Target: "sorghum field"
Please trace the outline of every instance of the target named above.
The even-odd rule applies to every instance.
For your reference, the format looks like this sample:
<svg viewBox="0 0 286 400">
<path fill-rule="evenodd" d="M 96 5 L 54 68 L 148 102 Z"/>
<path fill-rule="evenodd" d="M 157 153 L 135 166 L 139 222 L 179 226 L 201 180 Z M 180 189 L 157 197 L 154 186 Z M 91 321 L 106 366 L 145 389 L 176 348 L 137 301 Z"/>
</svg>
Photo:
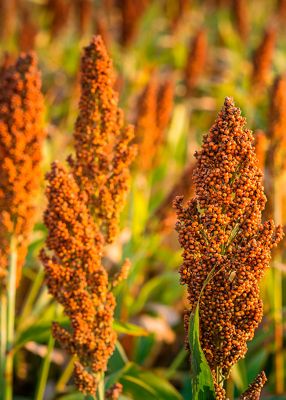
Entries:
<svg viewBox="0 0 286 400">
<path fill-rule="evenodd" d="M 0 400 L 279 400 L 286 399 L 286 297 L 285 293 L 286 249 L 283 228 L 286 224 L 286 0 L 0 0 Z"/>
</svg>

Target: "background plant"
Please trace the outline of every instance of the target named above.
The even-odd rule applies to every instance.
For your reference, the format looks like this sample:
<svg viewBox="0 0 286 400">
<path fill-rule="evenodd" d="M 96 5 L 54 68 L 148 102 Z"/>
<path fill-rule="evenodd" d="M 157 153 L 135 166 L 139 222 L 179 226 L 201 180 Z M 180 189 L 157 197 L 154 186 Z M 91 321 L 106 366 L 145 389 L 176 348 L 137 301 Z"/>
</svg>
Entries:
<svg viewBox="0 0 286 400">
<path fill-rule="evenodd" d="M 183 287 L 179 285 L 178 270 L 180 263 L 180 251 L 174 229 L 165 229 L 166 223 L 158 210 L 168 209 L 169 228 L 175 219 L 175 214 L 165 197 L 182 181 L 186 197 L 191 197 L 191 174 L 182 175 L 194 162 L 193 152 L 200 147 L 203 133 L 208 131 L 225 97 L 231 95 L 241 109 L 254 133 L 259 129 L 266 132 L 266 150 L 271 141 L 268 137 L 271 95 L 269 90 L 276 76 L 285 72 L 285 40 L 283 20 L 285 6 L 283 1 L 240 2 L 236 1 L 163 1 L 144 2 L 144 9 L 135 10 L 136 28 L 127 45 L 122 41 L 123 24 L 131 19 L 122 18 L 128 8 L 128 2 L 96 1 L 28 1 L 2 1 L 0 14 L 2 38 L 0 43 L 3 65 L 5 50 L 10 52 L 10 59 L 18 57 L 20 49 L 27 50 L 34 48 L 38 54 L 46 106 L 46 123 L 47 139 L 44 145 L 43 170 L 48 171 L 53 160 L 63 161 L 72 152 L 73 140 L 71 133 L 78 113 L 79 87 L 79 60 L 82 47 L 87 45 L 95 32 L 100 32 L 112 57 L 117 75 L 115 84 L 120 93 L 120 105 L 124 110 L 129 122 L 136 123 L 138 98 L 155 70 L 159 77 L 164 79 L 171 70 L 175 88 L 174 105 L 169 123 L 153 169 L 147 174 L 133 166 L 130 195 L 121 217 L 121 232 L 116 242 L 106 249 L 105 264 L 111 271 L 116 271 L 126 257 L 130 259 L 132 267 L 127 280 L 114 291 L 117 303 L 116 320 L 125 321 L 116 325 L 120 343 L 109 363 L 110 376 L 119 371 L 119 375 L 112 375 L 124 385 L 123 397 L 136 398 L 139 389 L 144 398 L 189 398 L 191 389 L 188 359 L 182 345 L 184 336 L 182 318 L 187 302 Z M 40 377 L 46 374 L 45 397 L 49 398 L 73 396 L 80 398 L 70 378 L 72 367 L 66 354 L 58 347 L 52 351 L 49 339 L 51 324 L 57 312 L 57 321 L 65 326 L 67 321 L 48 294 L 43 281 L 43 270 L 38 260 L 38 254 L 47 234 L 41 218 L 44 202 L 43 197 L 38 201 L 38 217 L 31 236 L 21 284 L 18 289 L 16 308 L 16 342 L 14 364 L 14 397 L 34 398 L 37 391 L 35 381 L 44 381 Z M 261 287 L 264 304 L 264 317 L 253 341 L 249 343 L 247 356 L 233 369 L 227 390 L 229 398 L 234 398 L 244 391 L 263 368 L 268 379 L 261 398 L 285 397 L 284 350 L 284 327 L 274 315 L 284 316 L 284 252 L 282 243 Z M 185 71 L 191 44 L 201 28 L 205 31 L 208 44 L 205 63 L 190 95 L 186 96 Z M 253 89 L 253 57 L 262 42 L 266 28 L 272 27 L 273 21 L 276 35 L 265 83 L 261 88 Z M 279 179 L 282 197 L 285 179 L 283 173 Z M 280 333 L 279 344 L 275 338 L 275 323 Z M 280 221 L 275 216 L 275 223 L 284 223 L 284 215 Z M 267 172 L 265 178 L 265 188 L 270 179 Z M 280 276 L 278 284 L 275 275 L 276 271 Z"/>
</svg>

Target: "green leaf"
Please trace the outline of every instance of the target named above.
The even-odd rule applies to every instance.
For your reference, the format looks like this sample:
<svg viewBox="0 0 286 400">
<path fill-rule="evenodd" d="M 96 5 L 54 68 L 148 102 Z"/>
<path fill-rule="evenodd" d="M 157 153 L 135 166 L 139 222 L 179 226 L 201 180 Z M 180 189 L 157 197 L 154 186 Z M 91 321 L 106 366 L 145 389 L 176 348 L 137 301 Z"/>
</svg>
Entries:
<svg viewBox="0 0 286 400">
<path fill-rule="evenodd" d="M 166 380 L 161 376 L 157 375 L 152 372 L 143 370 L 135 364 L 127 370 L 127 372 L 118 380 L 122 383 L 124 390 L 124 394 L 131 395 L 132 398 L 137 399 L 138 397 L 138 393 L 140 393 L 140 398 L 144 398 L 144 400 L 155 400 L 159 399 L 170 400 L 182 400 L 181 396 L 173 386 Z"/>
<path fill-rule="evenodd" d="M 85 400 L 85 396 L 82 394 L 78 392 L 77 393 L 67 394 L 60 397 L 59 396 L 59 400 Z"/>
<path fill-rule="evenodd" d="M 192 390 L 193 400 L 213 400 L 216 398 L 213 380 L 211 372 L 203 351 L 200 344 L 199 335 L 199 303 L 198 303 L 194 312 L 190 315 L 189 332 L 189 343 L 191 350 L 191 368 L 192 386 Z"/>
<path fill-rule="evenodd" d="M 133 336 L 146 336 L 149 334 L 146 330 L 139 326 L 129 323 L 125 323 L 118 321 L 114 321 L 113 326 L 114 330 L 119 333 L 124 333 Z"/>
</svg>

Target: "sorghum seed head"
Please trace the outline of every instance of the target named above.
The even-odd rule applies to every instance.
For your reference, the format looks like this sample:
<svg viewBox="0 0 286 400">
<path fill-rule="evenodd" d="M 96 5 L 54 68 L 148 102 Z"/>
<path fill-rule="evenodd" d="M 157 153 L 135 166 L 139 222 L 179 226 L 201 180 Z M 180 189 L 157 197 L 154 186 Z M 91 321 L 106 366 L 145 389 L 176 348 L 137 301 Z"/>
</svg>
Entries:
<svg viewBox="0 0 286 400">
<path fill-rule="evenodd" d="M 240 400 L 259 400 L 260 398 L 261 391 L 263 387 L 267 380 L 266 376 L 264 372 L 261 372 L 256 378 L 254 382 L 253 383 L 249 385 L 248 389 L 240 396 Z"/>
<path fill-rule="evenodd" d="M 187 58 L 185 70 L 185 79 L 186 83 L 187 91 L 190 94 L 193 90 L 197 84 L 205 69 L 207 56 L 207 34 L 205 30 L 201 28 L 196 34 L 191 44 Z"/>
<path fill-rule="evenodd" d="M 262 175 L 258 167 L 253 145 L 252 132 L 245 128 L 245 120 L 231 98 L 226 98 L 224 105 L 208 135 L 204 136 L 202 148 L 196 155 L 197 163 L 194 173 L 195 197 L 187 203 L 186 207 L 182 206 L 183 198 L 178 196 L 174 202 L 178 219 L 176 227 L 183 252 L 183 263 L 180 269 L 181 283 L 187 285 L 191 310 L 193 312 L 199 300 L 200 320 L 200 337 L 203 350 L 212 371 L 219 367 L 225 377 L 229 370 L 247 351 L 246 343 L 253 338 L 254 331 L 262 317 L 262 302 L 259 296 L 259 283 L 270 261 L 270 250 L 281 240 L 283 233 L 281 227 L 275 228 L 273 221 L 261 222 L 261 214 L 266 202 L 261 181 Z M 202 292 L 205 280 L 212 270 L 213 276 Z"/>
<path fill-rule="evenodd" d="M 266 86 L 269 81 L 269 78 L 275 45 L 276 39 L 276 30 L 270 26 L 265 32 L 263 39 L 261 43 L 257 49 L 254 54 L 253 63 L 252 79 L 254 86 L 260 89 Z"/>
<path fill-rule="evenodd" d="M 108 55 L 102 40 L 100 36 L 95 36 L 89 45 L 85 48 L 81 63 L 81 95 L 79 107 L 80 111 L 76 122 L 74 135 L 76 154 L 75 158 L 68 158 L 81 191 L 87 196 L 90 209 L 101 229 L 107 242 L 111 243 L 114 239 L 118 230 L 119 215 L 124 203 L 129 184 L 130 175 L 129 166 L 135 155 L 135 146 L 131 145 L 134 135 L 132 126 L 124 124 L 123 112 L 118 107 L 118 95 L 114 90 L 114 73 L 111 60 Z"/>
<path fill-rule="evenodd" d="M 40 75 L 37 66 L 37 61 L 34 54 L 23 54 L 15 62 L 9 61 L 2 69 L 0 87 L 0 161 L 1 165 L 0 174 L 0 238 L 1 242 L 0 261 L 0 281 L 5 277 L 7 265 L 7 259 L 9 252 L 9 244 L 11 236 L 15 236 L 17 242 L 18 266 L 17 281 L 19 282 L 22 266 L 25 260 L 29 236 L 32 230 L 35 211 L 35 199 L 40 183 L 39 177 L 40 173 L 40 163 L 42 156 L 42 144 L 45 137 L 45 132 L 43 128 L 43 119 L 44 109 Z"/>
</svg>

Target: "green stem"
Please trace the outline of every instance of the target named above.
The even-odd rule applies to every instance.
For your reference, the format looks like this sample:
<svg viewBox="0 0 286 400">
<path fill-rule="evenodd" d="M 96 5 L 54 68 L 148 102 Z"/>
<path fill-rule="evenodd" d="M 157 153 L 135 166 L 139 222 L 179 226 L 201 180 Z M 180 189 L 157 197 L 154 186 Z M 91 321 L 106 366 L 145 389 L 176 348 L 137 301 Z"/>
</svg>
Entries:
<svg viewBox="0 0 286 400">
<path fill-rule="evenodd" d="M 54 346 L 55 341 L 51 333 L 50 335 L 47 350 L 47 352 L 42 362 L 40 377 L 38 381 L 35 398 L 35 400 L 42 400 L 44 397 L 45 390 L 48 377 L 51 359 L 51 357 Z"/>
<path fill-rule="evenodd" d="M 184 349 L 182 349 L 177 355 L 172 363 L 168 369 L 165 374 L 165 378 L 168 379 L 169 379 L 175 374 L 177 370 L 186 358 L 187 356 L 187 351 Z"/>
<path fill-rule="evenodd" d="M 76 358 L 74 355 L 70 360 L 61 376 L 58 381 L 56 385 L 56 392 L 60 392 L 64 391 L 65 388 L 67 383 L 69 380 L 72 374 L 74 365 L 74 362 Z"/>
<path fill-rule="evenodd" d="M 6 294 L 4 291 L 1 293 L 0 306 L 1 333 L 0 338 L 0 399 L 4 399 L 4 389 L 5 377 L 4 379 L 5 371 L 6 349 L 6 343 L 7 339 L 6 335 L 7 331 L 7 299 Z"/>
<path fill-rule="evenodd" d="M 44 274 L 43 270 L 39 270 L 39 271 L 36 277 L 33 282 L 21 312 L 21 315 L 18 321 L 17 328 L 17 332 L 19 333 L 22 329 L 24 324 L 25 326 L 27 319 L 29 316 L 34 302 L 36 298 L 39 293 L 39 289 L 40 289 L 44 278 Z"/>
<path fill-rule="evenodd" d="M 10 245 L 10 252 L 8 270 L 7 295 L 7 332 L 6 353 L 5 378 L 5 400 L 12 400 L 13 396 L 13 359 L 14 355 L 13 351 L 14 337 L 15 313 L 16 282 L 17 268 L 17 251 L 16 238 L 12 235 Z"/>
<path fill-rule="evenodd" d="M 97 392 L 98 396 L 98 400 L 103 400 L 105 399 L 105 395 L 104 378 L 104 373 L 102 373 L 100 379 Z"/>
</svg>

